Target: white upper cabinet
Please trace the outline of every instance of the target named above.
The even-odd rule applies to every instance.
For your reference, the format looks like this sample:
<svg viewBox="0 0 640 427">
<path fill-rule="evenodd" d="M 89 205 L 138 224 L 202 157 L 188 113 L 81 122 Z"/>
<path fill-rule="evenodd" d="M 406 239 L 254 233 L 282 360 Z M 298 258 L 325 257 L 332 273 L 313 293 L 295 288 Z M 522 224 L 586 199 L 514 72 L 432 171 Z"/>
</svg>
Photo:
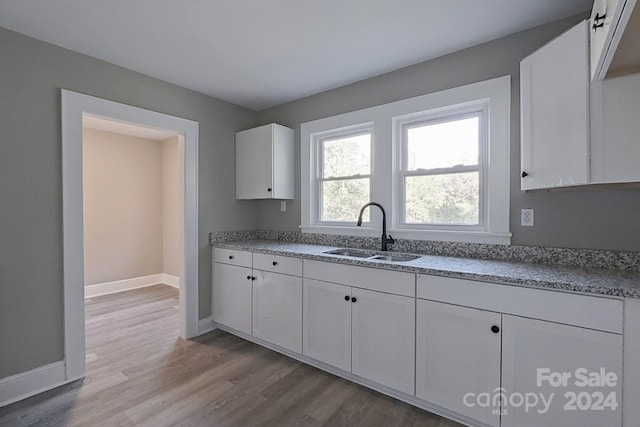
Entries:
<svg viewBox="0 0 640 427">
<path fill-rule="evenodd" d="M 294 133 L 292 129 L 276 124 L 270 124 L 236 133 L 236 199 L 294 199 Z"/>
<path fill-rule="evenodd" d="M 607 77 L 612 77 L 640 71 L 640 49 L 638 48 L 640 40 L 640 8 L 636 6 L 637 0 L 595 0 L 590 20 L 591 36 L 591 75 L 594 80 L 601 80 Z"/>
<path fill-rule="evenodd" d="M 599 101 L 600 107 L 592 109 L 591 154 L 591 182 L 596 183 L 635 183 L 640 182 L 640 145 L 638 138 L 640 134 L 640 120 L 638 120 L 640 108 L 640 73 L 636 73 L 609 79 L 594 83 L 595 86 L 602 85 L 602 96 Z M 640 40 L 638 46 L 640 51 Z"/>
<path fill-rule="evenodd" d="M 637 142 L 637 136 L 640 132 L 640 122 L 637 118 L 637 112 L 640 108 L 640 72 L 599 81 L 590 81 L 589 34 L 593 37 L 593 22 L 585 21 L 566 32 L 521 61 L 521 190 L 528 190 L 608 184 L 627 184 L 640 182 L 640 146 Z M 597 32 L 605 27 L 597 27 Z"/>
<path fill-rule="evenodd" d="M 591 33 L 590 31 L 591 53 L 591 70 L 592 78 L 598 79 L 603 69 L 603 65 L 614 31 L 615 26 L 612 26 L 615 14 L 619 14 L 625 1 L 615 0 L 595 0 L 593 6 L 590 21 Z M 612 57 L 608 57 L 609 63 Z"/>
<path fill-rule="evenodd" d="M 522 171 L 521 189 L 526 190 L 587 184 L 589 177 L 589 80 L 588 22 L 584 21 L 566 32 L 526 58 L 521 63 L 521 151 Z"/>
</svg>

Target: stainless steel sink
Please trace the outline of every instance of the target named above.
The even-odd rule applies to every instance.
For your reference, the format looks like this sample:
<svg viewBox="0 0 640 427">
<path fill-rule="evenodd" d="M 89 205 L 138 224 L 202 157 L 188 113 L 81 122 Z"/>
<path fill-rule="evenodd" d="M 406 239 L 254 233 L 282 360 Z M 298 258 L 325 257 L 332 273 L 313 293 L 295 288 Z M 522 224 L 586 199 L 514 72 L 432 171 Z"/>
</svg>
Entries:
<svg viewBox="0 0 640 427">
<path fill-rule="evenodd" d="M 375 256 L 374 252 L 370 251 L 355 249 L 336 249 L 338 250 L 333 250 L 322 252 L 331 255 L 336 255 L 348 257 L 363 258 L 369 258 Z"/>
<path fill-rule="evenodd" d="M 415 260 L 421 257 L 417 255 L 405 254 L 391 254 L 387 255 L 375 255 L 369 259 L 377 260 L 395 262 L 406 262 Z"/>
<path fill-rule="evenodd" d="M 406 262 L 415 260 L 421 257 L 418 255 L 395 253 L 381 253 L 358 249 L 344 248 L 346 249 L 336 249 L 323 252 L 324 254 L 332 255 L 376 261 L 399 262 Z"/>
</svg>

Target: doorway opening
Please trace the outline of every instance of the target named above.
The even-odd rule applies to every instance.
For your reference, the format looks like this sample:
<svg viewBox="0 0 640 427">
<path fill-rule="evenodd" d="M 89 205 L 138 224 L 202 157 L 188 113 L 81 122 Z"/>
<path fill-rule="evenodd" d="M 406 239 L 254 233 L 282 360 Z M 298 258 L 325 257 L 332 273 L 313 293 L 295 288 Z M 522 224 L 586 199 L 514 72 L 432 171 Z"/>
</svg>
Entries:
<svg viewBox="0 0 640 427">
<path fill-rule="evenodd" d="M 181 213 L 178 227 L 181 238 L 178 245 L 177 281 L 179 285 L 179 304 L 180 336 L 185 339 L 198 335 L 198 248 L 197 183 L 198 123 L 189 120 L 81 94 L 62 89 L 62 151 L 63 173 L 63 224 L 64 288 L 65 380 L 70 381 L 83 377 L 86 371 L 85 342 L 85 315 L 84 311 L 85 279 L 83 176 L 83 127 L 86 122 L 102 123 L 121 130 L 126 129 L 174 138 L 181 163 L 179 200 Z"/>
<path fill-rule="evenodd" d="M 184 243 L 181 226 L 183 214 L 182 158 L 184 138 L 176 133 L 106 119 L 85 114 L 83 120 L 83 201 L 85 308 L 85 333 L 88 363 L 112 352 L 118 355 L 117 348 L 104 343 L 117 343 L 132 351 L 136 344 L 155 334 L 179 335 L 179 291 L 182 266 L 181 254 Z M 87 375 L 92 375 L 89 363 Z M 138 330 L 146 331 L 142 337 Z"/>
<path fill-rule="evenodd" d="M 182 158 L 184 138 L 176 133 L 113 121 L 84 114 L 83 121 L 83 201 L 85 298 L 93 297 L 162 283 L 179 289 L 179 278 L 182 267 L 181 255 L 184 240 L 181 227 L 183 214 Z"/>
</svg>

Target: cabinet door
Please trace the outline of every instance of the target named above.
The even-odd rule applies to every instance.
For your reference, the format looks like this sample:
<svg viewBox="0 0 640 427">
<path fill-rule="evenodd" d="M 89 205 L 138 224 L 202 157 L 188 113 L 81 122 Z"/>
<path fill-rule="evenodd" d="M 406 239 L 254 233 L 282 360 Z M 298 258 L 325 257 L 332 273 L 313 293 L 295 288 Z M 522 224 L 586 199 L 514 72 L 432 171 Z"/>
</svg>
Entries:
<svg viewBox="0 0 640 427">
<path fill-rule="evenodd" d="M 272 179 L 273 163 L 273 151 L 272 126 L 268 125 L 236 133 L 236 199 L 264 199 L 273 197 Z"/>
<path fill-rule="evenodd" d="M 601 114 L 602 124 L 601 133 L 595 134 L 599 137 L 592 137 L 591 143 L 592 161 L 592 180 L 596 182 L 611 183 L 640 182 L 640 144 L 637 139 L 640 134 L 640 120 L 638 120 L 638 111 L 640 111 L 640 73 L 617 77 L 603 82 L 602 100 L 602 107 L 597 113 Z M 640 21 L 640 6 L 636 6 L 638 11 Z M 640 49 L 636 50 L 640 53 Z"/>
<path fill-rule="evenodd" d="M 257 279 L 253 285 L 253 335 L 274 344 L 298 353 L 302 353 L 302 279 L 298 277 L 261 271 L 253 271 Z"/>
<path fill-rule="evenodd" d="M 295 163 L 294 150 L 294 133 L 293 129 L 273 124 L 273 188 L 272 197 L 278 199 L 293 199 L 295 190 L 294 183 L 294 167 Z"/>
<path fill-rule="evenodd" d="M 502 427 L 547 426 L 582 427 L 620 426 L 622 413 L 620 405 L 621 401 L 622 349 L 622 335 L 507 315 L 503 315 L 502 385 L 508 398 L 503 408 Z M 616 384 L 602 385 L 599 381 L 614 374 Z M 580 385 L 587 372 L 597 384 Z M 520 394 L 531 403 L 538 402 L 528 408 L 523 404 L 518 406 Z M 542 396 L 551 403 L 547 405 L 542 403 Z M 566 386 L 560 379 L 566 377 Z"/>
<path fill-rule="evenodd" d="M 216 322 L 247 334 L 251 334 L 252 296 L 252 270 L 249 268 L 241 267 L 218 263 L 214 263 L 213 272 L 213 317 Z"/>
<path fill-rule="evenodd" d="M 500 387 L 501 314 L 492 312 L 423 300 L 417 300 L 416 320 L 416 397 L 491 426 L 500 426 L 499 408 L 483 407 L 477 404 L 475 397 L 483 393 L 492 393 Z M 468 399 L 465 405 L 465 395 Z"/>
<path fill-rule="evenodd" d="M 352 373 L 408 394 L 414 394 L 415 340 L 415 299 L 413 298 L 354 288 L 352 292 Z"/>
<path fill-rule="evenodd" d="M 568 186 L 587 183 L 588 179 L 589 115 L 589 64 L 587 20 L 555 39 L 525 59 L 521 63 L 521 149 L 522 173 L 521 190 Z"/>
<path fill-rule="evenodd" d="M 351 371 L 351 287 L 308 279 L 303 279 L 303 354 L 346 371 Z"/>
<path fill-rule="evenodd" d="M 604 65 L 607 54 L 613 33 L 611 24 L 614 22 L 614 14 L 619 18 L 618 7 L 619 0 L 594 0 L 591 12 L 591 18 L 589 24 L 593 30 L 590 32 L 591 46 L 591 62 L 591 75 L 593 79 L 604 79 L 608 65 Z M 611 57 L 609 57 L 607 62 L 611 62 Z"/>
</svg>

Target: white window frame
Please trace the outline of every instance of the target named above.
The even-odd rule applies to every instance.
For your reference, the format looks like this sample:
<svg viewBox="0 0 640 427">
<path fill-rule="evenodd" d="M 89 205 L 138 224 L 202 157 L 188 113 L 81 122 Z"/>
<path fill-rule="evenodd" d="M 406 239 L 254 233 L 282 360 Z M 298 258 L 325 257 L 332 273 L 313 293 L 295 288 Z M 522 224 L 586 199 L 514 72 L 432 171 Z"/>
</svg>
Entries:
<svg viewBox="0 0 640 427">
<path fill-rule="evenodd" d="M 366 178 L 369 179 L 369 199 L 372 195 L 373 159 L 374 134 L 371 122 L 340 129 L 334 129 L 329 131 L 316 133 L 312 135 L 312 142 L 315 160 L 313 167 L 314 171 L 313 200 L 316 201 L 313 212 L 314 224 L 327 227 L 352 227 L 352 223 L 337 221 L 322 221 L 322 215 L 323 197 L 322 186 L 323 182 L 331 180 L 331 181 Z M 342 176 L 338 178 L 332 178 L 328 179 L 323 176 L 323 164 L 324 160 L 323 155 L 322 145 L 324 141 L 366 134 L 370 134 L 370 173 L 365 175 Z M 370 220 L 362 223 L 369 224 Z"/>
<path fill-rule="evenodd" d="M 398 196 L 394 198 L 394 224 L 394 230 L 414 230 L 419 231 L 426 230 L 487 231 L 486 221 L 488 214 L 488 204 L 486 199 L 488 150 L 488 109 L 489 105 L 487 100 L 480 100 L 475 102 L 405 115 L 393 118 L 394 140 L 394 148 L 397 154 L 394 176 L 394 187 Z M 479 171 L 479 223 L 473 225 L 459 224 L 420 224 L 404 222 L 406 205 L 405 180 L 407 176 L 431 176 L 441 174 L 459 173 L 473 171 Z M 417 125 L 444 123 L 477 116 L 479 120 L 478 162 L 477 166 L 457 166 L 438 169 L 411 171 L 406 169 L 408 156 L 407 150 L 406 128 Z"/>
<path fill-rule="evenodd" d="M 314 164 L 317 160 L 317 155 L 314 151 L 314 139 L 320 135 L 338 131 L 346 131 L 362 126 L 370 126 L 373 130 L 371 191 L 371 200 L 381 203 L 387 209 L 387 226 L 393 238 L 406 239 L 496 244 L 509 245 L 511 240 L 509 229 L 509 171 L 511 76 L 497 78 L 347 113 L 301 124 L 301 232 L 379 237 L 381 216 L 377 209 L 371 210 L 371 222 L 357 228 L 355 223 L 327 224 L 320 223 L 316 214 L 318 206 Z M 398 135 L 404 122 L 431 114 L 435 114 L 467 109 L 480 108 L 485 108 L 486 136 L 484 143 L 487 158 L 482 184 L 484 190 L 483 225 L 474 229 L 451 226 L 428 226 L 408 227 L 402 224 L 398 201 L 402 194 L 399 190 L 401 152 L 398 141 Z"/>
</svg>

